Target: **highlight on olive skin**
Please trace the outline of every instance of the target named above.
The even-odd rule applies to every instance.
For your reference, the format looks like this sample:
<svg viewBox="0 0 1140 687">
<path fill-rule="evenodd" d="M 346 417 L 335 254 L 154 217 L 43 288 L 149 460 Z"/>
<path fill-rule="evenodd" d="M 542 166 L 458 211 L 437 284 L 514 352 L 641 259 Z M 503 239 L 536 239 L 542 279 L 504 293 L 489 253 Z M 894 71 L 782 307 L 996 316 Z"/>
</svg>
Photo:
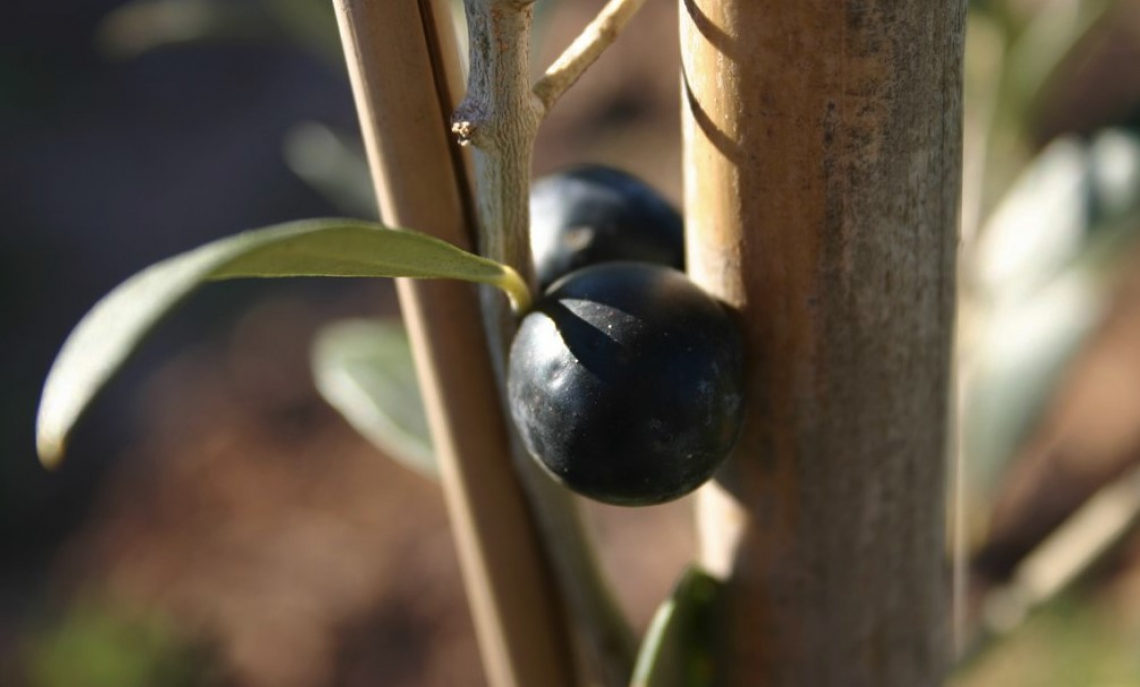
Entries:
<svg viewBox="0 0 1140 687">
<path fill-rule="evenodd" d="M 592 164 L 574 167 L 539 179 L 533 184 L 529 198 L 532 250 L 539 287 L 541 291 L 559 278 L 575 270 L 589 265 L 612 261 L 648 262 L 684 270 L 684 243 L 682 218 L 678 211 L 654 189 L 636 177 L 612 167 Z"/>
<path fill-rule="evenodd" d="M 509 406 L 527 448 L 552 477 L 577 493 L 606 503 L 628 506 L 652 505 L 679 498 L 706 482 L 727 457 L 737 437 L 743 418 L 743 351 L 740 335 L 728 310 L 679 271 L 645 263 L 610 262 L 579 270 L 558 281 L 523 320 L 511 348 L 508 379 Z"/>
</svg>

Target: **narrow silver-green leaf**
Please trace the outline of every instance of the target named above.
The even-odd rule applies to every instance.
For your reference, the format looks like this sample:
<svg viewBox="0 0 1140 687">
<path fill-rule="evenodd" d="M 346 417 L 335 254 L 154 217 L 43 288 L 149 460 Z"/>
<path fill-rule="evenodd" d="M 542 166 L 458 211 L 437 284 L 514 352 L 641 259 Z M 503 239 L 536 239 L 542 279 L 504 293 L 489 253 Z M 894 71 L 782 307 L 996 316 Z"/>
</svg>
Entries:
<svg viewBox="0 0 1140 687">
<path fill-rule="evenodd" d="M 1074 136 L 1054 140 L 1028 166 L 985 223 L 969 267 L 987 303 L 1006 302 L 1025 298 L 1065 267 L 1080 250 L 1087 226 L 1087 206 L 1089 175 L 1087 146 Z"/>
<path fill-rule="evenodd" d="M 46 382 L 37 421 L 37 447 L 42 461 L 49 466 L 61 460 L 67 435 L 84 409 L 159 318 L 203 282 L 242 277 L 277 277 L 310 276 L 451 278 L 493 285 L 506 291 L 520 310 L 528 306 L 529 292 L 517 273 L 504 265 L 472 254 L 427 235 L 351 219 L 320 219 L 294 222 L 247 232 L 219 240 L 156 264 L 130 278 L 97 303 L 72 332 L 56 360 Z"/>
<path fill-rule="evenodd" d="M 1065 64 L 1079 55 L 1080 47 L 1099 23 L 1103 21 L 1113 5 L 1115 0 L 1085 0 L 1073 3 L 1044 3 L 1031 14 L 1029 21 L 1017 35 L 1009 49 L 1008 67 L 1003 81 L 1007 84 L 1017 111 L 1009 114 L 1033 121 L 1043 103 L 1043 98 Z"/>
<path fill-rule="evenodd" d="M 1125 129 L 1114 128 L 1100 131 L 1089 144 L 1090 197 L 1089 202 L 1089 233 L 1100 233 L 1103 229 L 1115 226 L 1119 221 L 1140 213 L 1140 135 Z"/>
<path fill-rule="evenodd" d="M 717 599 L 723 586 L 721 582 L 696 566 L 690 566 L 679 581 L 671 597 L 662 603 L 655 615 L 643 641 L 634 670 L 631 687 L 709 687 L 716 677 L 714 648 L 718 638 L 716 633 L 718 608 Z"/>
<path fill-rule="evenodd" d="M 335 205 L 339 210 L 357 217 L 375 218 L 377 214 L 377 203 L 362 145 L 358 139 L 354 140 L 320 123 L 308 122 L 298 125 L 288 132 L 284 141 L 283 152 L 287 164 L 296 175 Z"/>
<path fill-rule="evenodd" d="M 980 263 L 994 279 L 979 282 L 988 287 L 986 308 L 975 318 L 973 343 L 963 368 L 963 444 L 968 462 L 971 488 L 984 495 L 997 485 L 1015 451 L 1037 423 L 1072 360 L 1102 320 L 1111 302 L 1112 275 L 1140 237 L 1140 137 L 1122 130 L 1100 131 L 1089 145 L 1068 138 L 1055 141 L 1040 156 L 991 221 Z"/>
<path fill-rule="evenodd" d="M 964 371 L 963 442 L 969 464 L 970 488 L 990 496 L 1019 446 L 1039 420 L 1069 364 L 1101 319 L 1106 305 L 1105 287 L 1084 270 L 1071 270 L 1024 301 L 1016 301 L 994 310 L 984 323 L 969 368 Z"/>
<path fill-rule="evenodd" d="M 306 48 L 335 68 L 345 67 L 343 48 L 340 41 L 333 4 L 323 0 L 261 0 L 260 4 L 284 31 L 293 42 Z"/>
<path fill-rule="evenodd" d="M 317 335 L 312 352 L 312 368 L 317 389 L 330 405 L 339 411 L 352 427 L 379 449 L 398 462 L 432 479 L 438 475 L 423 402 L 414 369 L 411 348 L 406 331 L 400 323 L 371 320 L 347 320 L 330 324 Z"/>
</svg>

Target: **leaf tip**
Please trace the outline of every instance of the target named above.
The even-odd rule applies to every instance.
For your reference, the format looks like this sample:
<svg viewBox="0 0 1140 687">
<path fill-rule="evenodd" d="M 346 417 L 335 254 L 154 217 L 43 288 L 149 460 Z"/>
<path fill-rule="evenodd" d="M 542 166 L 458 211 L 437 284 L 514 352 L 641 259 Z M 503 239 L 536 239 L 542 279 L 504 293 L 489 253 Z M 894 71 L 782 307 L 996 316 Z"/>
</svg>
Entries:
<svg viewBox="0 0 1140 687">
<path fill-rule="evenodd" d="M 37 452 L 41 465 L 49 471 L 54 471 L 61 464 L 66 448 L 66 442 L 63 437 L 49 431 L 40 430 L 37 434 L 36 441 Z"/>
</svg>

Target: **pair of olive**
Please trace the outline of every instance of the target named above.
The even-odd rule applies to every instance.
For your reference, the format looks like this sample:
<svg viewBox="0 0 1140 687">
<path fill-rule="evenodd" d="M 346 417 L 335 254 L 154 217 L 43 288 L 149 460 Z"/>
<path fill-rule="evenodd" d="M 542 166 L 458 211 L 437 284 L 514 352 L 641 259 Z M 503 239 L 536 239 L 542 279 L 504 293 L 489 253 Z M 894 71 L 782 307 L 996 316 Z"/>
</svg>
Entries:
<svg viewBox="0 0 1140 687">
<path fill-rule="evenodd" d="M 726 458 L 738 434 L 743 410 L 743 354 L 739 334 L 727 309 L 683 275 L 683 226 L 679 214 L 643 182 L 612 168 L 588 166 L 547 177 L 533 186 L 530 205 L 536 274 L 546 292 L 522 321 L 511 348 L 508 377 L 509 407 L 528 451 L 561 483 L 584 496 L 616 505 L 650 505 L 678 498 L 706 482 Z"/>
</svg>

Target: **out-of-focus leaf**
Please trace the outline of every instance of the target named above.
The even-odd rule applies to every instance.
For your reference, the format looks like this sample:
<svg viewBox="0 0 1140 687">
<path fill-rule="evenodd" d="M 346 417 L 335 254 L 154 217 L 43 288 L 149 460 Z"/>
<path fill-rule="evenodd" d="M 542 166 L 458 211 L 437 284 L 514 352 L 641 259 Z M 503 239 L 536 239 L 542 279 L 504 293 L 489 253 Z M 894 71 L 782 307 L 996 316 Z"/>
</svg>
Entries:
<svg viewBox="0 0 1140 687">
<path fill-rule="evenodd" d="M 708 687 L 716 677 L 715 648 L 718 638 L 718 597 L 723 586 L 721 582 L 696 566 L 692 566 L 686 570 L 671 596 L 658 609 L 648 629 L 642 644 L 634 670 L 631 687 Z"/>
<path fill-rule="evenodd" d="M 978 242 L 972 265 L 976 281 L 985 300 L 992 303 L 1006 302 L 1021 298 L 1057 273 L 1080 249 L 1086 225 L 1088 189 L 1088 154 L 1085 146 L 1074 137 L 1057 140 L 1044 149 L 1016 182 L 985 224 Z"/>
<path fill-rule="evenodd" d="M 964 99 L 972 105 L 963 112 L 962 208 L 961 241 L 967 249 L 976 238 L 989 191 L 988 161 L 992 152 L 991 140 L 995 130 L 998 105 L 1001 100 L 1002 66 L 1005 55 L 1004 35 L 998 23 L 984 12 L 971 12 L 967 16 L 966 44 L 964 68 Z"/>
<path fill-rule="evenodd" d="M 1018 301 L 999 307 L 991 315 L 974 357 L 974 365 L 965 371 L 966 399 L 963 410 L 965 454 L 970 465 L 971 481 L 980 488 L 994 483 L 1028 431 L 1033 427 L 1072 357 L 1101 318 L 1104 306 L 1104 291 L 1086 274 L 1078 272 L 1056 281 L 1027 301 Z"/>
<path fill-rule="evenodd" d="M 320 332 L 313 347 L 312 365 L 316 386 L 322 395 L 359 433 L 392 458 L 420 473 L 433 478 L 438 475 L 422 399 L 414 370 L 410 344 L 404 327 L 400 323 L 368 320 L 348 320 L 329 325 Z"/>
<path fill-rule="evenodd" d="M 1061 65 L 1074 54 L 1074 50 L 1104 16 L 1115 0 L 1082 0 L 1041 3 L 1040 8 L 1010 47 L 1010 57 L 1005 80 L 1018 111 L 1011 114 L 1024 121 L 1033 117 L 1033 110 L 1040 105 L 1051 81 Z"/>
<path fill-rule="evenodd" d="M 386 228 L 374 223 L 344 219 L 320 219 L 294 222 L 253 231 L 222 239 L 156 264 L 130 278 L 97 303 L 71 333 L 53 365 L 46 382 L 37 421 L 37 446 L 41 458 L 49 467 L 62 458 L 66 437 L 83 410 L 159 319 L 204 281 L 244 277 L 277 277 L 304 276 L 451 278 L 497 286 L 508 292 L 518 308 L 527 306 L 530 294 L 518 274 L 504 265 L 472 254 L 431 236 L 411 231 Z"/>
<path fill-rule="evenodd" d="M 1058 139 L 1045 148 L 1019 178 L 987 221 L 973 257 L 973 275 L 987 302 L 1000 303 L 1025 297 L 1048 281 L 1083 253 L 1088 239 L 1102 228 L 1115 224 L 1140 209 L 1140 137 L 1124 130 L 1112 129 L 1100 133 L 1088 144 L 1075 137 Z"/>
<path fill-rule="evenodd" d="M 1088 220 L 1090 232 L 1097 232 L 1103 228 L 1111 226 L 1131 215 L 1140 213 L 1140 136 L 1124 129 L 1109 129 L 1098 134 L 1089 145 L 1089 187 Z"/>
<path fill-rule="evenodd" d="M 228 2 L 221 0 L 134 0 L 120 6 L 105 16 L 99 27 L 97 41 L 105 53 L 122 58 L 129 58 L 164 45 L 208 41 L 235 41 L 242 42 L 269 39 L 280 36 L 273 23 L 261 8 L 253 3 Z"/>
<path fill-rule="evenodd" d="M 1140 138 L 1126 131 L 1110 130 L 1098 134 L 1089 146 L 1068 138 L 1052 144 L 1013 189 L 988 226 L 979 246 L 977 275 L 987 291 L 982 313 L 972 321 L 978 332 L 964 358 L 963 439 L 972 483 L 984 492 L 992 485 L 1028 431 L 1033 427 L 1071 359 L 1103 317 L 1110 286 L 1105 278 L 1140 232 Z"/>
<path fill-rule="evenodd" d="M 354 216 L 375 217 L 377 213 L 377 206 L 367 163 L 360 142 L 338 134 L 328 127 L 318 123 L 308 122 L 293 128 L 287 135 L 284 146 L 284 155 L 287 164 L 295 174 L 346 213 Z"/>
<path fill-rule="evenodd" d="M 325 0 L 261 0 L 264 10 L 273 17 L 286 34 L 296 43 L 303 46 L 329 63 L 342 67 L 344 63 L 344 56 L 332 3 Z"/>
</svg>

